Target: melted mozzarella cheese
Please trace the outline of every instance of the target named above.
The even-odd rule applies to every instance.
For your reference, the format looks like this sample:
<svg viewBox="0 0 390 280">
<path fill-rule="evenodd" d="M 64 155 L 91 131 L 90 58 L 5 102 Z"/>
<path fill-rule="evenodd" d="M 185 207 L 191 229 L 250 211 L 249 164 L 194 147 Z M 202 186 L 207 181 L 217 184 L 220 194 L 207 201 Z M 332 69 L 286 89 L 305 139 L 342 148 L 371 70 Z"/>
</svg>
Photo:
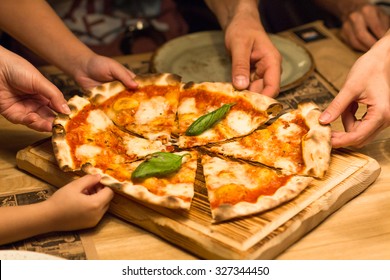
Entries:
<svg viewBox="0 0 390 280">
<path fill-rule="evenodd" d="M 195 98 L 187 98 L 182 100 L 180 105 L 178 108 L 178 113 L 181 114 L 197 114 L 198 112 L 198 111 L 196 107 L 196 103 Z"/>
<path fill-rule="evenodd" d="M 297 168 L 295 164 L 288 159 L 282 158 L 276 158 L 275 162 L 274 163 L 274 167 L 277 168 L 283 169 L 283 170 L 295 173 L 297 172 Z"/>
<path fill-rule="evenodd" d="M 237 164 L 233 165 L 219 158 L 213 157 L 208 163 L 204 164 L 204 173 L 207 178 L 208 185 L 215 189 L 225 185 L 232 184 L 244 185 L 249 188 L 256 185 L 252 181 L 247 175 L 245 167 L 242 165 Z"/>
<path fill-rule="evenodd" d="M 80 146 L 76 149 L 76 150 L 75 154 L 78 159 L 81 159 L 86 158 L 91 159 L 100 154 L 102 150 L 100 147 L 92 146 L 94 145 L 85 144 Z"/>
<path fill-rule="evenodd" d="M 252 125 L 252 121 L 251 116 L 242 111 L 231 111 L 227 116 L 227 122 L 229 127 L 235 131 L 240 135 L 244 135 L 249 133 L 253 130 Z"/>
<path fill-rule="evenodd" d="M 124 139 L 124 143 L 126 147 L 126 153 L 129 155 L 136 155 L 139 157 L 143 157 L 148 155 L 149 154 L 160 151 L 164 148 L 163 144 L 159 141 L 157 141 L 151 142 L 145 139 L 136 137 L 127 137 Z"/>
<path fill-rule="evenodd" d="M 256 152 L 253 150 L 249 148 L 243 148 L 240 143 L 236 142 L 227 142 L 229 143 L 222 144 L 219 146 L 212 147 L 212 149 L 211 150 L 220 152 L 225 153 L 229 155 L 232 155 L 244 157 L 252 156 L 256 155 Z"/>
<path fill-rule="evenodd" d="M 135 115 L 135 122 L 138 124 L 146 124 L 154 120 L 159 117 L 164 116 L 166 111 L 168 110 L 168 104 L 164 101 L 166 101 L 164 97 L 160 96 L 155 96 L 157 97 L 154 97 L 149 100 L 141 102 L 139 107 Z"/>
<path fill-rule="evenodd" d="M 100 131 L 104 131 L 108 126 L 112 125 L 112 121 L 109 118 L 103 111 L 99 110 L 95 110 L 91 111 L 87 119 L 87 121 L 90 125 L 91 123 L 91 132 L 96 133 Z"/>
<path fill-rule="evenodd" d="M 284 142 L 287 139 L 294 139 L 298 141 L 300 140 L 299 137 L 295 137 L 301 133 L 301 127 L 291 122 L 287 128 L 283 126 L 278 126 L 275 134 L 278 138 L 279 140 Z"/>
</svg>

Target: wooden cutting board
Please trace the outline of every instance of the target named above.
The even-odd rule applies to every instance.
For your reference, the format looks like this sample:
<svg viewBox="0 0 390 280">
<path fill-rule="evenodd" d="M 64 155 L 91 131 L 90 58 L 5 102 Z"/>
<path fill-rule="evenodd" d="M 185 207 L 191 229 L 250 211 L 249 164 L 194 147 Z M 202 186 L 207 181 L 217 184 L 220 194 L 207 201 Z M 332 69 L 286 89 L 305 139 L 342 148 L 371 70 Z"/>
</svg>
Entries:
<svg viewBox="0 0 390 280">
<path fill-rule="evenodd" d="M 111 204 L 109 211 L 113 214 L 141 227 L 205 259 L 270 259 L 275 257 L 316 226 L 332 213 L 363 191 L 377 178 L 380 172 L 380 167 L 375 160 L 364 155 L 346 150 L 333 150 L 332 155 L 332 160 L 329 172 L 324 180 L 316 180 L 297 197 L 291 201 L 264 213 L 220 224 L 212 224 L 206 189 L 201 174 L 197 175 L 195 194 L 192 206 L 189 212 L 183 212 L 151 206 L 141 204 L 120 194 L 116 194 Z M 18 152 L 17 157 L 18 167 L 38 177 L 55 186 L 60 187 L 82 174 L 62 172 L 58 167 L 52 151 L 50 139 L 45 139 Z"/>
</svg>

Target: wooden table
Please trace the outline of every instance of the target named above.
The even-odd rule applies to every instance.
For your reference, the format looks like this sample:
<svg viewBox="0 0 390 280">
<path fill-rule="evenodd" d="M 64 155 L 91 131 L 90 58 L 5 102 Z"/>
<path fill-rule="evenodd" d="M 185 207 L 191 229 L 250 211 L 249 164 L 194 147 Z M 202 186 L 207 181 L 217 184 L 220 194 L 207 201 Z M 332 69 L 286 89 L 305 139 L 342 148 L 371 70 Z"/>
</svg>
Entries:
<svg viewBox="0 0 390 280">
<path fill-rule="evenodd" d="M 390 259 L 390 253 L 390 151 L 390 127 L 381 133 L 372 143 L 358 151 L 375 159 L 381 164 L 382 171 L 378 178 L 368 189 L 344 206 L 283 253 L 279 255 L 277 259 Z M 78 232 L 82 238 L 84 248 L 88 259 L 196 259 L 197 257 L 181 249 L 138 227 L 128 223 L 107 213 L 97 227 L 91 229 Z M 20 125 L 13 125 L 0 116 L 0 193 L 21 192 L 51 187 L 48 184 L 18 169 L 15 158 L 18 151 L 39 140 L 50 136 L 50 134 L 36 132 Z M 313 56 L 319 73 L 337 90 L 342 84 L 350 67 L 358 55 L 351 51 L 319 23 L 315 23 L 307 28 L 315 27 L 330 38 L 328 46 L 324 41 L 314 42 L 305 45 Z M 150 53 L 117 59 L 135 69 L 144 67 L 150 57 Z M 292 31 L 282 34 L 297 41 Z M 341 123 L 337 120 L 332 126 L 336 129 L 342 129 Z M 43 68 L 42 72 L 49 71 L 56 70 Z"/>
</svg>

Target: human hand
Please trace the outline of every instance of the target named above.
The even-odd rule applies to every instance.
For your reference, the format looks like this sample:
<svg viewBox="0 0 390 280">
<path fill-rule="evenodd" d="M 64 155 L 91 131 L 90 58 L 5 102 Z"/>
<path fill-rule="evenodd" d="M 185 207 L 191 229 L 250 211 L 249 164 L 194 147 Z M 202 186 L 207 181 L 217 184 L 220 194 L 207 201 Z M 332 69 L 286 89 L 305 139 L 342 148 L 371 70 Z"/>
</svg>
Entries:
<svg viewBox="0 0 390 280">
<path fill-rule="evenodd" d="M 112 190 L 99 184 L 100 179 L 100 175 L 86 175 L 66 185 L 58 190 L 45 202 L 51 214 L 51 218 L 49 222 L 51 223 L 51 231 L 56 231 L 73 230 L 87 228 L 95 226 L 100 220 L 109 207 L 109 203 L 114 195 Z"/>
<path fill-rule="evenodd" d="M 0 114 L 13 123 L 18 124 L 23 124 L 30 128 L 40 131 L 45 131 L 50 132 L 52 128 L 52 123 L 55 116 L 53 110 L 66 114 L 71 113 L 61 92 L 51 83 L 32 65 L 24 59 L 0 46 Z"/>
<path fill-rule="evenodd" d="M 366 51 L 376 42 L 385 35 L 390 26 L 390 18 L 380 7 L 375 5 L 367 4 L 356 10 L 350 13 L 343 21 L 341 32 L 341 37 L 352 47 L 357 50 L 362 51 Z"/>
<path fill-rule="evenodd" d="M 324 124 L 327 124 L 334 121 L 341 115 L 345 132 L 336 131 L 332 132 L 332 146 L 336 148 L 346 146 L 361 147 L 373 140 L 380 131 L 390 125 L 390 57 L 389 53 L 390 39 L 390 33 L 377 43 L 366 53 L 358 59 L 351 69 L 344 85 L 338 94 L 327 108 L 321 115 L 319 121 Z M 362 119 L 357 119 L 355 115 L 359 103 L 366 106 L 366 112 Z"/>
<path fill-rule="evenodd" d="M 137 84 L 134 80 L 135 74 L 131 71 L 126 68 L 118 62 L 110 58 L 93 53 L 89 55 L 82 58 L 81 62 L 82 61 L 74 71 L 73 74 L 75 80 L 82 88 L 87 89 L 94 87 L 103 83 L 115 80 L 119 80 L 128 88 L 136 88 Z"/>
<path fill-rule="evenodd" d="M 273 44 L 261 25 L 260 20 L 257 16 L 253 16 L 246 14 L 236 14 L 227 26 L 225 30 L 225 43 L 227 50 L 231 53 L 232 59 L 232 82 L 235 87 L 240 90 L 249 88 L 250 91 L 258 92 L 271 97 L 275 97 L 279 94 L 280 85 L 282 56 Z"/>
</svg>

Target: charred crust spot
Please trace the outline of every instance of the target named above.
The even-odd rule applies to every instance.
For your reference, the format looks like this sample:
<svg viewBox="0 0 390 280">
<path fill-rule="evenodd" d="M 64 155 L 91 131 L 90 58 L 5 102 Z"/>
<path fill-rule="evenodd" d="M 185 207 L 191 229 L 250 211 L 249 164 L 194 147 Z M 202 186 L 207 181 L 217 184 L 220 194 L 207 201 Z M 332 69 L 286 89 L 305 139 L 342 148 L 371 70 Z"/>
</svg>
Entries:
<svg viewBox="0 0 390 280">
<path fill-rule="evenodd" d="M 90 98 L 92 95 L 92 91 L 91 90 L 87 90 L 84 92 L 84 96 L 88 98 Z"/>
<path fill-rule="evenodd" d="M 280 113 L 283 108 L 283 106 L 281 104 L 275 103 L 273 104 L 272 104 L 268 107 L 266 111 L 268 115 L 276 115 Z"/>
<path fill-rule="evenodd" d="M 175 74 L 171 74 L 167 76 L 167 80 L 169 84 L 173 84 L 180 83 L 182 79 L 181 76 Z"/>
<path fill-rule="evenodd" d="M 61 170 L 65 172 L 71 172 L 75 170 L 71 168 L 68 164 L 64 165 L 63 166 L 59 160 L 59 165 Z"/>
<path fill-rule="evenodd" d="M 70 117 L 68 115 L 60 113 L 60 114 L 57 115 L 56 120 L 62 120 L 66 121 L 70 119 Z"/>
<path fill-rule="evenodd" d="M 102 101 L 104 98 L 104 96 L 103 95 L 99 93 L 100 94 L 95 95 L 94 97 L 90 99 L 90 103 L 96 105 L 94 104 L 99 104 L 101 99 Z"/>
<path fill-rule="evenodd" d="M 69 107 L 72 113 L 78 112 L 76 111 L 78 110 L 77 107 L 73 104 L 69 104 Z"/>
<path fill-rule="evenodd" d="M 93 168 L 93 165 L 91 163 L 87 162 L 88 163 L 84 163 L 81 167 L 81 170 L 87 173 L 89 169 Z"/>
<path fill-rule="evenodd" d="M 55 124 L 54 126 L 53 124 L 52 130 L 53 134 L 53 138 L 57 139 L 61 139 L 61 138 L 65 137 L 66 133 L 66 132 L 63 126 L 59 124 Z"/>
<path fill-rule="evenodd" d="M 191 82 L 186 83 L 183 87 L 184 90 L 191 89 L 193 86 L 194 88 L 195 83 L 191 81 Z"/>
<path fill-rule="evenodd" d="M 118 183 L 113 183 L 109 185 L 109 187 L 117 190 L 121 190 L 122 188 L 122 184 Z"/>
</svg>

